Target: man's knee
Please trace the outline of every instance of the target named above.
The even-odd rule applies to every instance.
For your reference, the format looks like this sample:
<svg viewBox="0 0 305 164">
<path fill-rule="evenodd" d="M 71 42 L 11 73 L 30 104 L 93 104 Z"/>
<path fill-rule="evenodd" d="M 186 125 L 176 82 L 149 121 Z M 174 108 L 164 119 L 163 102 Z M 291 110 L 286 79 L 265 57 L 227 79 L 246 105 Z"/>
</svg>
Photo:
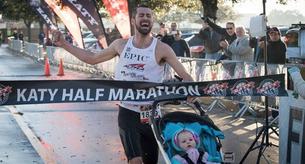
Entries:
<svg viewBox="0 0 305 164">
<path fill-rule="evenodd" d="M 136 157 L 132 158 L 130 161 L 129 159 L 129 164 L 142 164 L 143 162 L 142 157 Z"/>
</svg>

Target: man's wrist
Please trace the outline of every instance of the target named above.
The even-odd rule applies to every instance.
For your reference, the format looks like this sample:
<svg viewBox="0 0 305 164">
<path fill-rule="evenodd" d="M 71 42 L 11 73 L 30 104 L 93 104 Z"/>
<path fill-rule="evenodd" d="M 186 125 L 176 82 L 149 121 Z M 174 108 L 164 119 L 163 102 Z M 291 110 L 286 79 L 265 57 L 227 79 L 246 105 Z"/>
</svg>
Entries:
<svg viewBox="0 0 305 164">
<path fill-rule="evenodd" d="M 65 41 L 64 40 L 61 46 L 61 47 L 65 49 L 69 47 L 71 45 L 67 42 Z"/>
</svg>

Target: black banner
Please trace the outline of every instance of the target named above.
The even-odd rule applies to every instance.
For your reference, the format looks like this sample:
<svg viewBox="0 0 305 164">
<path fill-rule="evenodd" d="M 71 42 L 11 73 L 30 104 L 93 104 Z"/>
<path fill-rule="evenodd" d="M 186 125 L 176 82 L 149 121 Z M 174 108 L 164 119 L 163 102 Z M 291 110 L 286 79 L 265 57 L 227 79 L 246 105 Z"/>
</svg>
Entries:
<svg viewBox="0 0 305 164">
<path fill-rule="evenodd" d="M 47 4 L 41 4 L 45 2 L 44 1 L 40 2 L 39 0 L 30 0 L 28 1 L 30 5 L 38 14 L 50 29 L 58 29 L 58 28 L 54 22 L 54 18 L 55 20 L 53 13 L 50 8 L 49 9 Z"/>
<path fill-rule="evenodd" d="M 74 13 L 76 13 L 78 17 L 82 19 L 82 20 L 98 40 L 101 47 L 105 48 L 108 47 L 106 40 L 105 34 L 105 30 L 94 2 L 94 0 L 85 0 L 87 1 L 81 0 L 62 0 L 63 5 L 66 6 L 67 6 L 72 9 Z"/>
<path fill-rule="evenodd" d="M 179 82 L 157 83 L 141 82 L 123 81 L 101 80 L 48 80 L 26 81 L 0 81 L 0 105 L 36 104 L 49 103 L 78 102 L 105 101 L 115 101 L 119 100 L 124 101 L 154 101 L 157 97 L 175 94 L 198 97 L 207 96 L 288 96 L 285 87 L 284 74 L 274 75 L 239 79 L 217 81 L 201 82 Z"/>
</svg>

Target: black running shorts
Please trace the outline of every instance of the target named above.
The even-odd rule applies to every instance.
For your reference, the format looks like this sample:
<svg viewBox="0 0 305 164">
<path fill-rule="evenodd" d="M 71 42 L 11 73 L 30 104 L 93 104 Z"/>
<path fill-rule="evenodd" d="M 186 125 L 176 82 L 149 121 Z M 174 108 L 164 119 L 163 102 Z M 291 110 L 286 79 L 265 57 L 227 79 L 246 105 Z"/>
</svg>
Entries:
<svg viewBox="0 0 305 164">
<path fill-rule="evenodd" d="M 128 161 L 136 157 L 142 157 L 144 164 L 156 164 L 158 161 L 158 146 L 151 128 L 149 124 L 142 124 L 140 121 L 140 114 L 138 113 L 122 107 L 120 105 L 119 110 L 118 121 L 120 137 L 125 151 L 125 153 L 128 159 Z"/>
</svg>

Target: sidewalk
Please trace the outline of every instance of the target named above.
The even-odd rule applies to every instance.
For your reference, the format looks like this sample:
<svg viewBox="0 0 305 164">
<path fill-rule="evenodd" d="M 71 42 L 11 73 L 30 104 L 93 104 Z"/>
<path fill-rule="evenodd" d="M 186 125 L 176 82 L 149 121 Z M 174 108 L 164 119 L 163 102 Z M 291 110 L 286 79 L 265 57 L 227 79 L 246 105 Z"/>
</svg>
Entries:
<svg viewBox="0 0 305 164">
<path fill-rule="evenodd" d="M 27 164 L 36 163 L 42 164 L 44 163 L 23 132 L 15 120 L 10 112 L 4 107 L 0 107 L 0 163 L 11 164 L 23 164 L 21 163 Z"/>
</svg>

